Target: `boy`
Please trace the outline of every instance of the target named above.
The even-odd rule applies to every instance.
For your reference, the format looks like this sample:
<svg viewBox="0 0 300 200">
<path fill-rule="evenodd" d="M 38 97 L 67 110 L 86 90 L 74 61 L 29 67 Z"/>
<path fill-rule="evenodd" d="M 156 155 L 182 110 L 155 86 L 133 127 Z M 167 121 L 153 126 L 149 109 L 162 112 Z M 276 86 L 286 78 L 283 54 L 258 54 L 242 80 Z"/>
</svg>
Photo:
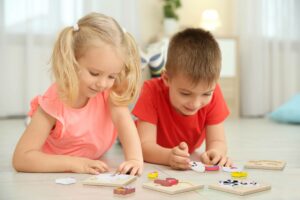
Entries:
<svg viewBox="0 0 300 200">
<path fill-rule="evenodd" d="M 189 155 L 206 140 L 206 151 L 200 155 L 200 159 L 203 163 L 208 164 L 226 166 L 230 166 L 231 162 L 226 155 L 227 147 L 224 133 L 223 122 L 229 114 L 228 109 L 224 100 L 219 86 L 217 83 L 220 75 L 221 67 L 221 53 L 218 44 L 212 35 L 208 32 L 201 29 L 194 29 L 190 28 L 174 35 L 170 42 L 167 55 L 166 70 L 162 73 L 161 78 L 152 79 L 145 82 L 139 99 L 132 113 L 138 118 L 137 125 L 142 145 L 144 160 L 151 163 L 161 164 L 170 166 L 174 169 L 180 169 L 184 170 L 190 168 L 190 163 Z"/>
</svg>

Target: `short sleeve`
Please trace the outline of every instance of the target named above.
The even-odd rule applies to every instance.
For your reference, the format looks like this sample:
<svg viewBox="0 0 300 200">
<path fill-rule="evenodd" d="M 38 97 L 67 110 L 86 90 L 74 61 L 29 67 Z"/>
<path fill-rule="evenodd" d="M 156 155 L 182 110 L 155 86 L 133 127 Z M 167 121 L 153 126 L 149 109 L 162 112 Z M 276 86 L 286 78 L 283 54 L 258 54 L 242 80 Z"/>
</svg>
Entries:
<svg viewBox="0 0 300 200">
<path fill-rule="evenodd" d="M 209 104 L 207 108 L 206 125 L 212 125 L 217 124 L 222 122 L 226 119 L 229 114 L 229 112 L 228 108 L 224 99 L 219 85 L 217 85 L 215 90 L 213 96 L 211 103 Z"/>
<path fill-rule="evenodd" d="M 43 110 L 43 111 L 55 118 L 61 121 L 62 119 L 63 105 L 57 94 L 55 85 L 52 85 L 46 92 L 45 94 L 41 96 L 42 95 L 37 96 L 31 101 L 30 105 L 30 109 L 28 113 L 28 116 L 32 117 L 32 116 L 36 111 L 39 105 Z"/>
<path fill-rule="evenodd" d="M 137 102 L 132 112 L 138 119 L 151 123 L 156 125 L 158 120 L 157 109 L 157 98 L 156 100 L 157 95 L 155 95 L 155 91 L 154 87 L 151 87 L 150 83 L 146 82 L 145 82 L 141 91 L 141 93 Z"/>
</svg>

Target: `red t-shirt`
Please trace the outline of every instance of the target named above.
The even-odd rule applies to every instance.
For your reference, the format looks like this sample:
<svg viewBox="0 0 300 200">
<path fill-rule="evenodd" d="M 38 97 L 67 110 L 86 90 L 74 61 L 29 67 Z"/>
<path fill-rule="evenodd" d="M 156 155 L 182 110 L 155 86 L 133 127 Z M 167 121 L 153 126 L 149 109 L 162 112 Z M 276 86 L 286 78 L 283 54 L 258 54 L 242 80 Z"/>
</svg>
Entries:
<svg viewBox="0 0 300 200">
<path fill-rule="evenodd" d="M 139 119 L 156 125 L 157 129 L 157 144 L 166 148 L 173 148 L 183 141 L 187 143 L 189 147 L 189 152 L 191 153 L 202 144 L 205 138 L 205 130 L 206 126 L 221 123 L 230 114 L 222 95 L 219 85 L 216 86 L 211 102 L 207 105 L 199 110 L 195 115 L 185 116 L 177 112 L 170 103 L 169 96 L 169 89 L 163 82 L 161 78 L 155 78 L 145 82 L 143 86 L 141 94 L 133 110 L 133 114 Z"/>
</svg>

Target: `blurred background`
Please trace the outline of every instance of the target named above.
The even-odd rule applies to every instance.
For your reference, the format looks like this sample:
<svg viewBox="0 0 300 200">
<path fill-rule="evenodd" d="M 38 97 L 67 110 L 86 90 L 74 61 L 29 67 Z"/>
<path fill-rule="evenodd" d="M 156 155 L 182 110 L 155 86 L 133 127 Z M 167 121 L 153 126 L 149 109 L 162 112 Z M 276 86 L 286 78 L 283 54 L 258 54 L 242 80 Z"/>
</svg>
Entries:
<svg viewBox="0 0 300 200">
<path fill-rule="evenodd" d="M 112 16 L 128 31 L 133 34 L 146 61 L 143 71 L 145 79 L 151 77 L 151 72 L 148 68 L 152 56 L 159 52 L 164 55 L 168 39 L 176 32 L 187 27 L 201 27 L 211 31 L 217 39 L 221 47 L 224 61 L 220 83 L 226 100 L 235 117 L 264 117 L 288 101 L 300 92 L 300 1 L 294 0 L 125 0 L 25 0 L 0 0 L 0 118 L 7 118 L 24 117 L 28 110 L 30 101 L 35 95 L 43 93 L 51 82 L 51 77 L 49 61 L 53 45 L 59 31 L 66 26 L 73 26 L 79 18 L 92 11 L 99 12 Z"/>
</svg>

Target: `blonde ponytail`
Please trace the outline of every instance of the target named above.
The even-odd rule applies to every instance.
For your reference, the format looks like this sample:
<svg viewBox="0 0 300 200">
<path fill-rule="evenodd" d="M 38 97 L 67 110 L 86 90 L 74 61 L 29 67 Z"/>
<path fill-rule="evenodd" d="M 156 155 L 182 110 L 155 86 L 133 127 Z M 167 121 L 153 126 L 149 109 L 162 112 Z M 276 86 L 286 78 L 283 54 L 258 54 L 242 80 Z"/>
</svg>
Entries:
<svg viewBox="0 0 300 200">
<path fill-rule="evenodd" d="M 75 57 L 74 48 L 74 39 L 73 34 L 77 34 L 74 32 L 72 27 L 68 27 L 63 29 L 59 35 L 54 47 L 51 59 L 52 69 L 55 80 L 57 84 L 59 93 L 61 97 L 69 102 L 71 102 L 75 100 L 78 94 L 78 75 L 77 77 L 78 64 Z"/>
<path fill-rule="evenodd" d="M 137 97 L 139 93 L 141 84 L 141 76 L 140 57 L 138 49 L 134 39 L 127 31 L 125 34 L 124 32 L 124 38 L 126 45 L 127 56 L 124 68 L 120 74 L 119 78 L 117 79 L 115 84 L 110 94 L 110 97 L 113 103 L 117 105 L 122 106 L 126 105 L 126 106 L 134 101 Z"/>
</svg>

